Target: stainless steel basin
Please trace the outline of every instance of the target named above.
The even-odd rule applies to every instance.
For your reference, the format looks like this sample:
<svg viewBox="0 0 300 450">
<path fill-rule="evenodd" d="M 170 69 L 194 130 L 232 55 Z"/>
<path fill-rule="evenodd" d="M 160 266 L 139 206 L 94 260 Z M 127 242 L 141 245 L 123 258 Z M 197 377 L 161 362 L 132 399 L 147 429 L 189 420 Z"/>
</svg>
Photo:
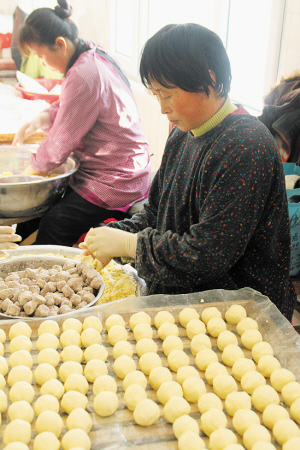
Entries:
<svg viewBox="0 0 300 450">
<path fill-rule="evenodd" d="M 30 163 L 32 152 L 35 152 L 38 147 L 37 145 L 23 145 L 16 147 L 9 145 L 0 145 L 0 176 L 0 207 L 0 217 L 9 217 L 13 218 L 30 216 L 43 213 L 49 209 L 61 198 L 65 191 L 71 175 L 78 170 L 79 164 L 79 160 L 74 156 L 70 156 L 64 164 L 48 172 L 46 176 L 55 175 L 49 178 L 37 176 L 25 176 L 20 174 Z M 5 175 L 8 173 L 12 173 L 12 175 Z"/>
</svg>

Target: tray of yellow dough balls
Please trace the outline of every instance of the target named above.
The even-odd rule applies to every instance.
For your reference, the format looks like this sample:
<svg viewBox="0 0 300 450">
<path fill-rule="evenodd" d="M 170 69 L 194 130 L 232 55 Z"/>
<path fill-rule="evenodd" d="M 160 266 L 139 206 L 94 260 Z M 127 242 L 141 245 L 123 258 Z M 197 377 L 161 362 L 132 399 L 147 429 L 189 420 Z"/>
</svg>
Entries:
<svg viewBox="0 0 300 450">
<path fill-rule="evenodd" d="M 82 450 L 139 448 L 143 450 L 166 449 L 192 450 L 197 449 L 222 450 L 295 450 L 300 448 L 300 402 L 299 363 L 300 341 L 297 333 L 268 298 L 248 288 L 235 291 L 208 291 L 184 295 L 158 295 L 126 299 L 80 311 L 74 316 L 59 316 L 33 321 L 8 320 L 0 321 L 0 450 Z"/>
</svg>

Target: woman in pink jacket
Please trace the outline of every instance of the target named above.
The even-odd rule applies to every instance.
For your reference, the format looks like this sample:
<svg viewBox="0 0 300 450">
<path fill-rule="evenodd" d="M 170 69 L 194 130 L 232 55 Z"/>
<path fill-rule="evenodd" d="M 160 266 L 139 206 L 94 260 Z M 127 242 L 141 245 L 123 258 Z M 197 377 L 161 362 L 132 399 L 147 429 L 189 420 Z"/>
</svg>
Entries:
<svg viewBox="0 0 300 450">
<path fill-rule="evenodd" d="M 54 103 L 30 122 L 23 125 L 15 136 L 14 145 L 18 144 L 38 129 L 42 129 L 47 135 L 32 158 L 31 165 L 26 169 L 25 174 L 35 174 L 51 170 L 62 164 L 72 152 L 80 161 L 79 170 L 71 177 L 68 188 L 64 196 L 39 222 L 18 225 L 18 233 L 24 238 L 38 227 L 38 232 L 35 244 L 73 245 L 84 232 L 111 217 L 120 220 L 128 216 L 127 211 L 135 202 L 146 199 L 150 184 L 150 161 L 147 142 L 142 127 L 137 108 L 128 80 L 118 65 L 102 47 L 78 38 L 76 25 L 70 20 L 71 8 L 66 0 L 58 0 L 58 4 L 54 9 L 40 8 L 33 11 L 29 16 L 20 32 L 19 42 L 22 52 L 26 54 L 35 53 L 47 66 L 65 74 L 59 101 Z"/>
</svg>

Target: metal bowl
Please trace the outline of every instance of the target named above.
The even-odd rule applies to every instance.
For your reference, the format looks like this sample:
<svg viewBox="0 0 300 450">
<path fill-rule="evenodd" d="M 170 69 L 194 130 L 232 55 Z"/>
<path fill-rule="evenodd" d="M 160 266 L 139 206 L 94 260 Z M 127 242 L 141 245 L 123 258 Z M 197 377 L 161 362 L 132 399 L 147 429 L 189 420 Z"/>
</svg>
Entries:
<svg viewBox="0 0 300 450">
<path fill-rule="evenodd" d="M 28 268 L 37 269 L 35 268 L 42 267 L 48 269 L 52 268 L 54 264 L 63 266 L 67 261 L 71 261 L 74 263 L 73 259 L 61 257 L 54 256 L 40 255 L 23 255 L 15 258 L 2 260 L 0 263 L 0 272 L 7 274 L 11 272 L 22 271 Z M 64 314 L 75 314 L 80 311 L 88 308 L 95 304 L 103 294 L 105 289 L 105 284 L 103 278 L 95 269 L 89 268 L 94 272 L 96 276 L 102 280 L 102 283 L 96 295 L 95 294 L 95 299 L 86 306 L 80 309 L 76 310 L 75 309 L 70 312 Z M 32 317 L 14 316 L 6 314 L 0 311 L 0 319 L 11 319 L 34 320 L 40 320 L 42 317 Z M 49 316 L 44 319 L 54 318 L 53 316 Z"/>
<path fill-rule="evenodd" d="M 23 171 L 30 163 L 32 153 L 37 151 L 38 145 L 22 145 L 18 147 L 10 145 L 0 145 L 0 176 L 0 207 L 0 217 L 7 217 L 11 218 L 24 217 L 40 214 L 45 212 L 53 206 L 61 197 L 64 193 L 69 181 L 70 176 L 78 170 L 79 166 L 79 160 L 74 156 L 70 156 L 65 163 L 47 173 L 50 178 L 38 176 L 26 176 L 22 175 Z"/>
</svg>

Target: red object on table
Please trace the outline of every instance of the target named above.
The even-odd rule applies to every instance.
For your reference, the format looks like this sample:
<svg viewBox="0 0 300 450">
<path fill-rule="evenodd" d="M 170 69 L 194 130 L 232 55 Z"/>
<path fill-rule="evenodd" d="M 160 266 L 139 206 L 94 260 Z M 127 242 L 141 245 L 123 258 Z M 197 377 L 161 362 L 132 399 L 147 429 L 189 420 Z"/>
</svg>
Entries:
<svg viewBox="0 0 300 450">
<path fill-rule="evenodd" d="M 10 48 L 11 46 L 12 37 L 12 33 L 7 32 L 9 33 L 5 33 L 7 34 L 0 33 L 0 49 L 6 48 Z"/>
<path fill-rule="evenodd" d="M 51 104 L 59 99 L 59 95 L 55 94 L 49 94 L 51 93 L 46 94 L 36 93 L 25 90 L 19 83 L 15 83 L 15 89 L 17 89 L 22 95 L 24 99 L 33 100 L 41 99 L 46 101 Z M 49 91 L 53 88 L 58 84 L 61 84 L 63 80 L 61 79 L 44 79 L 40 78 L 42 79 L 36 79 L 39 83 Z"/>
</svg>

